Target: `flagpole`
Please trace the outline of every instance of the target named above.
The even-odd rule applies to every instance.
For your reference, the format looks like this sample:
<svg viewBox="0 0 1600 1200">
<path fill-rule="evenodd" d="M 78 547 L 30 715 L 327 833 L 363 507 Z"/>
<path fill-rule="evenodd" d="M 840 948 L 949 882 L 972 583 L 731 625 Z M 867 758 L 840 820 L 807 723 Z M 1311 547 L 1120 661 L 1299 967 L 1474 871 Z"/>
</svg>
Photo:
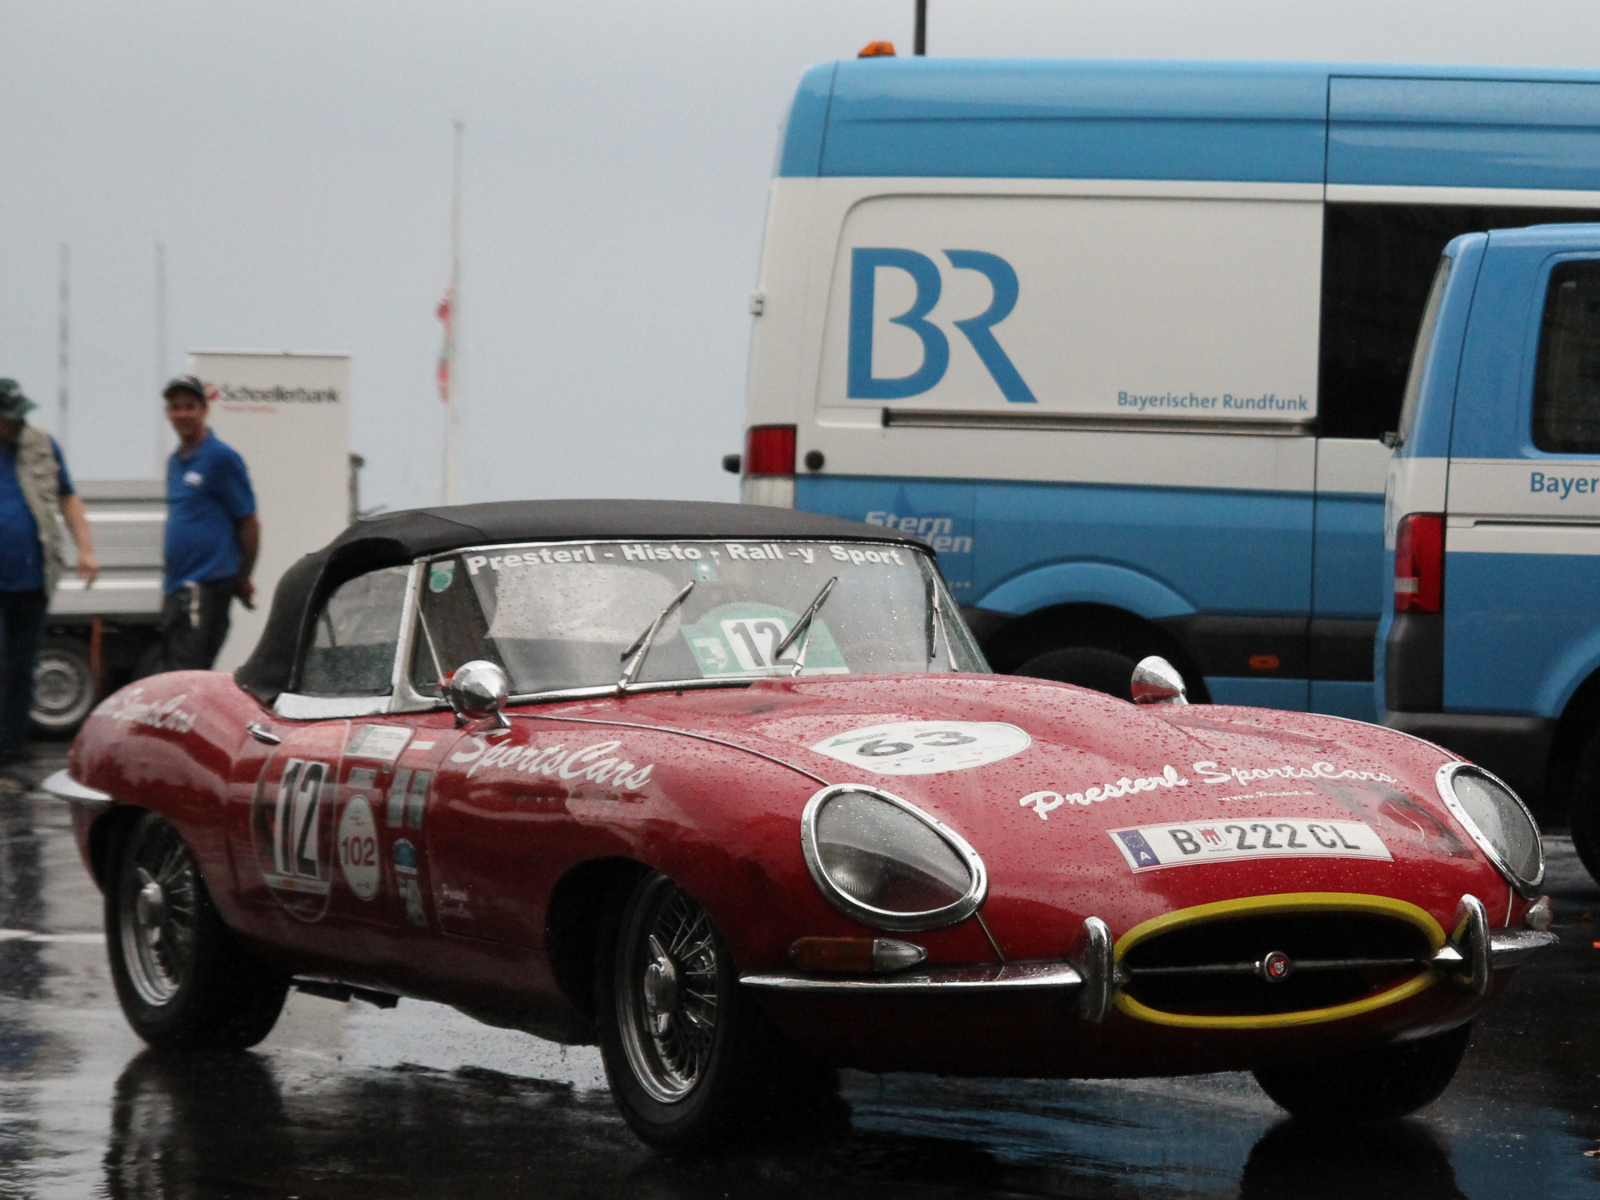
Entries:
<svg viewBox="0 0 1600 1200">
<path fill-rule="evenodd" d="M 464 124 L 458 118 L 454 123 L 453 168 L 451 214 L 451 270 L 448 296 L 449 314 L 445 332 L 445 350 L 446 370 L 441 376 L 441 389 L 446 408 L 445 455 L 443 485 L 444 504 L 459 503 L 459 482 L 460 418 L 456 382 L 458 372 L 457 351 L 457 330 L 459 315 L 461 185 Z"/>
</svg>

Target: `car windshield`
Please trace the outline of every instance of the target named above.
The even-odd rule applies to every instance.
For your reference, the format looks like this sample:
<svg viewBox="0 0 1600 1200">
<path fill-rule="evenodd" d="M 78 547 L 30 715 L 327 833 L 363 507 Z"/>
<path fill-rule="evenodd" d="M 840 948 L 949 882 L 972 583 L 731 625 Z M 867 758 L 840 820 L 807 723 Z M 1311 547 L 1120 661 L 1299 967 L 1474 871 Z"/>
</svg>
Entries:
<svg viewBox="0 0 1600 1200">
<path fill-rule="evenodd" d="M 803 652 L 801 675 L 982 671 L 988 670 L 928 556 L 907 547 L 865 543 L 738 540 L 515 545 L 457 552 L 430 560 L 423 573 L 410 676 L 418 693 L 432 695 L 440 674 L 472 659 L 489 659 L 508 671 L 513 695 L 617 685 L 624 668 L 623 657 L 665 612 L 633 683 L 732 680 L 790 675 Z M 782 645 L 833 579 L 837 579 L 808 626 Z M 672 601 L 692 584 L 676 608 Z"/>
</svg>

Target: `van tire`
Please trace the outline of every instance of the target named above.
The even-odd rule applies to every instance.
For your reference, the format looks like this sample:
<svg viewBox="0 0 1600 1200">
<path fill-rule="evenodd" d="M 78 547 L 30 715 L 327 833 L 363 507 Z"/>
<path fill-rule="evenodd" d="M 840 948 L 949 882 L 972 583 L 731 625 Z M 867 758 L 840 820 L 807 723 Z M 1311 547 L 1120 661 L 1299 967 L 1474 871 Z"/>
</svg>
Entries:
<svg viewBox="0 0 1600 1200">
<path fill-rule="evenodd" d="M 34 731 L 42 737 L 68 737 L 75 733 L 93 707 L 97 698 L 94 673 L 91 669 L 88 643 L 83 638 L 67 635 L 46 635 L 34 671 L 34 697 L 29 716 Z"/>
<path fill-rule="evenodd" d="M 1131 678 L 1138 661 L 1121 650 L 1099 645 L 1080 645 L 1056 648 L 1033 656 L 1016 667 L 1012 674 L 1070 683 L 1132 702 Z"/>
<path fill-rule="evenodd" d="M 1567 795 L 1569 824 L 1575 851 L 1593 879 L 1600 882 L 1600 722 L 1591 728 L 1572 763 Z"/>
</svg>

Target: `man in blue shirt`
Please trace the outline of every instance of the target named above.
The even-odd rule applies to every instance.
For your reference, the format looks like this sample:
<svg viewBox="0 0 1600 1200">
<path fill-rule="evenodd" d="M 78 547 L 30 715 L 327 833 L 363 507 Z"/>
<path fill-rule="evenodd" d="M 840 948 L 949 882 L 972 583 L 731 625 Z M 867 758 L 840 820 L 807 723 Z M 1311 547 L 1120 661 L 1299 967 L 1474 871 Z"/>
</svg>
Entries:
<svg viewBox="0 0 1600 1200">
<path fill-rule="evenodd" d="M 164 540 L 164 597 L 161 622 L 166 670 L 210 669 L 228 632 L 230 600 L 237 595 L 247 608 L 254 608 L 254 588 L 251 578 L 259 545 L 260 527 L 247 468 L 241 456 L 207 427 L 208 403 L 203 384 L 191 374 L 171 379 L 164 391 L 167 416 L 181 442 L 167 464 L 167 517 Z"/>
<path fill-rule="evenodd" d="M 12 379 L 0 379 L 0 770 L 10 775 L 26 761 L 34 673 L 43 636 L 49 600 L 62 566 L 58 511 L 77 547 L 77 573 L 91 586 L 99 571 L 82 502 L 75 493 L 58 445 L 48 433 L 25 422 L 25 415 L 35 407 Z"/>
</svg>

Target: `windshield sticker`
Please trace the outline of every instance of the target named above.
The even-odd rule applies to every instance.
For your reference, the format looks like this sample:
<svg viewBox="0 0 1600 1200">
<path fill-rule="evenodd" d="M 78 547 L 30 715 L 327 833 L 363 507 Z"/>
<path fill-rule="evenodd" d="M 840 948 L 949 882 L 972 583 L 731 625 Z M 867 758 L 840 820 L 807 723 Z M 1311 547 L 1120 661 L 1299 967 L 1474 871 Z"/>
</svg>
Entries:
<svg viewBox="0 0 1600 1200">
<path fill-rule="evenodd" d="M 849 562 L 858 566 L 867 563 L 906 565 L 908 561 L 901 556 L 901 550 L 891 548 L 879 550 L 831 545 L 828 548 L 834 561 Z"/>
<path fill-rule="evenodd" d="M 994 722 L 923 721 L 891 723 L 856 729 L 822 739 L 809 749 L 850 765 L 880 774 L 900 776 L 939 774 L 983 766 L 1008 758 L 1031 747 L 1031 736 L 1010 723 Z"/>
<path fill-rule="evenodd" d="M 621 747 L 621 741 L 606 741 L 570 750 L 562 743 L 549 747 L 508 743 L 490 747 L 481 735 L 472 735 L 473 745 L 452 755 L 451 761 L 460 764 L 471 763 L 465 773 L 469 778 L 481 768 L 495 766 L 505 770 L 563 780 L 582 779 L 611 786 L 619 790 L 639 790 L 650 781 L 655 763 L 640 767 L 612 753 Z"/>
<path fill-rule="evenodd" d="M 1271 858 L 1332 857 L 1392 861 L 1392 856 L 1376 831 L 1364 823 L 1259 817 L 1230 819 L 1215 822 L 1156 825 L 1107 831 L 1134 873 L 1201 863 Z"/>
<path fill-rule="evenodd" d="M 1040 819 L 1048 819 L 1049 812 L 1065 804 L 1086 806 L 1106 800 L 1157 789 L 1189 786 L 1189 781 L 1179 776 L 1174 767 L 1167 764 L 1160 775 L 1137 778 L 1124 777 L 1115 781 L 1087 788 L 1082 792 L 1063 794 L 1051 791 L 1038 791 L 1022 797 L 1018 803 L 1024 807 L 1032 806 Z"/>
<path fill-rule="evenodd" d="M 799 615 L 781 607 L 755 602 L 736 602 L 717 607 L 703 615 L 698 622 L 682 625 L 681 631 L 704 678 L 791 669 L 801 640 L 797 639 L 774 661 L 772 652 L 788 634 Z M 848 673 L 848 668 L 824 619 L 817 617 L 804 637 L 806 655 L 802 675 Z"/>
<path fill-rule="evenodd" d="M 339 824 L 337 843 L 338 858 L 344 878 L 356 896 L 363 901 L 370 901 L 377 895 L 380 879 L 376 826 L 367 797 L 358 795 L 350 798 L 346 804 Z"/>
<path fill-rule="evenodd" d="M 429 590 L 435 594 L 445 592 L 453 582 L 457 563 L 453 560 L 434 563 L 429 574 Z"/>
<path fill-rule="evenodd" d="M 412 735 L 412 729 L 401 726 L 364 725 L 357 729 L 346 750 L 347 757 L 373 759 L 386 762 L 394 762 L 405 748 Z"/>
</svg>

